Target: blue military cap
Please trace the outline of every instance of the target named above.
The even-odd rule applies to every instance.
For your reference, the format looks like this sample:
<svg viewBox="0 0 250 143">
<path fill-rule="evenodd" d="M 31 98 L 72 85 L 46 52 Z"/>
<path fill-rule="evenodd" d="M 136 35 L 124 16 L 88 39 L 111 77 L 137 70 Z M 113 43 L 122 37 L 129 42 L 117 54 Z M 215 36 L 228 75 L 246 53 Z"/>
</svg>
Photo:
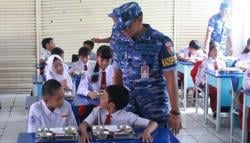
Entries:
<svg viewBox="0 0 250 143">
<path fill-rule="evenodd" d="M 128 27 L 133 21 L 134 20 L 139 16 L 142 14 L 141 7 L 137 4 L 139 3 L 133 2 L 128 2 L 130 3 L 126 3 L 117 8 L 114 9 L 112 14 L 109 15 L 112 16 L 116 19 L 116 23 L 115 25 L 116 29 L 118 29 L 122 30 Z"/>
<path fill-rule="evenodd" d="M 225 2 L 222 2 L 220 5 L 220 10 L 224 10 L 229 8 L 229 4 Z"/>
</svg>

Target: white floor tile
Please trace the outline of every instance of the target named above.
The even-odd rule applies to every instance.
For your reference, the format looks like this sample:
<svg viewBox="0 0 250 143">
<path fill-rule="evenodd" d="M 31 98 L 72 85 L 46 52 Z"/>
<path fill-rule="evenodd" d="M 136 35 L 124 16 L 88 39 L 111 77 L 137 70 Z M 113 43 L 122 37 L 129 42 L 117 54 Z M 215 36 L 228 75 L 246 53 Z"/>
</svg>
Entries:
<svg viewBox="0 0 250 143">
<path fill-rule="evenodd" d="M 178 136 L 177 138 L 179 139 L 180 143 L 198 143 L 195 139 L 195 138 L 189 135 L 184 135 L 182 136 Z"/>
</svg>

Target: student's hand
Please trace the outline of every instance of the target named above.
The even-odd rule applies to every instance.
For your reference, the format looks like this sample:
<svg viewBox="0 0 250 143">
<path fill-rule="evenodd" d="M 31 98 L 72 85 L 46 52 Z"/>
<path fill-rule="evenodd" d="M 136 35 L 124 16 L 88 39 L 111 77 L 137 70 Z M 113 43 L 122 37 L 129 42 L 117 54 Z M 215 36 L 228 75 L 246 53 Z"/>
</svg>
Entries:
<svg viewBox="0 0 250 143">
<path fill-rule="evenodd" d="M 88 135 L 83 134 L 83 135 L 80 136 L 80 143 L 89 143 L 90 141 L 90 139 Z"/>
<path fill-rule="evenodd" d="M 145 142 L 149 143 L 153 142 L 153 138 L 149 132 L 144 131 L 143 134 L 140 135 L 140 137 L 144 143 Z"/>
<path fill-rule="evenodd" d="M 70 89 L 67 85 L 67 80 L 63 80 L 62 79 L 61 84 L 65 90 L 70 90 Z"/>
<path fill-rule="evenodd" d="M 92 38 L 91 41 L 93 41 L 95 43 L 101 43 L 103 41 L 99 38 Z"/>
<path fill-rule="evenodd" d="M 169 127 L 175 135 L 177 135 L 182 127 L 180 115 L 174 115 L 170 113 L 168 121 L 168 125 Z"/>
<path fill-rule="evenodd" d="M 98 94 L 97 92 L 90 92 L 90 94 L 89 92 L 87 96 L 91 98 L 91 99 L 95 99 L 100 96 Z"/>
</svg>

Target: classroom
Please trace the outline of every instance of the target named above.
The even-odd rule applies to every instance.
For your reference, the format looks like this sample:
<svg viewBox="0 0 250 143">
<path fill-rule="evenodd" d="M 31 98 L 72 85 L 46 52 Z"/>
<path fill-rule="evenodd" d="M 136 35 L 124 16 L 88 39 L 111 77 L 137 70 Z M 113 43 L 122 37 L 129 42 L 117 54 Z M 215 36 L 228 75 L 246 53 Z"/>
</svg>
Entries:
<svg viewBox="0 0 250 143">
<path fill-rule="evenodd" d="M 250 143 L 250 16 L 250 0 L 127 0 L 0 0 L 0 143 L 166 143 Z"/>
</svg>

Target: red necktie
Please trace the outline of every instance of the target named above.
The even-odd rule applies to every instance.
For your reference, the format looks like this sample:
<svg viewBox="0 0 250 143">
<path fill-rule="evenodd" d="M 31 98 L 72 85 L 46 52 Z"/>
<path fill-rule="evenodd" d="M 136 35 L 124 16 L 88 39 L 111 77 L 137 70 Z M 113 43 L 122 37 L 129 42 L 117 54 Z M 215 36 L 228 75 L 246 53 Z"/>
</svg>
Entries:
<svg viewBox="0 0 250 143">
<path fill-rule="evenodd" d="M 111 123 L 111 118 L 112 118 L 111 114 L 107 114 L 109 115 L 106 115 L 106 119 L 105 120 L 104 125 L 110 125 Z"/>
<path fill-rule="evenodd" d="M 87 65 L 84 65 L 84 71 L 87 71 L 88 70 Z"/>
<path fill-rule="evenodd" d="M 101 84 L 101 90 L 104 90 L 106 87 L 106 72 L 104 71 L 102 71 Z"/>
<path fill-rule="evenodd" d="M 216 61 L 214 63 L 214 69 L 217 70 L 218 70 L 218 65 Z"/>
</svg>

